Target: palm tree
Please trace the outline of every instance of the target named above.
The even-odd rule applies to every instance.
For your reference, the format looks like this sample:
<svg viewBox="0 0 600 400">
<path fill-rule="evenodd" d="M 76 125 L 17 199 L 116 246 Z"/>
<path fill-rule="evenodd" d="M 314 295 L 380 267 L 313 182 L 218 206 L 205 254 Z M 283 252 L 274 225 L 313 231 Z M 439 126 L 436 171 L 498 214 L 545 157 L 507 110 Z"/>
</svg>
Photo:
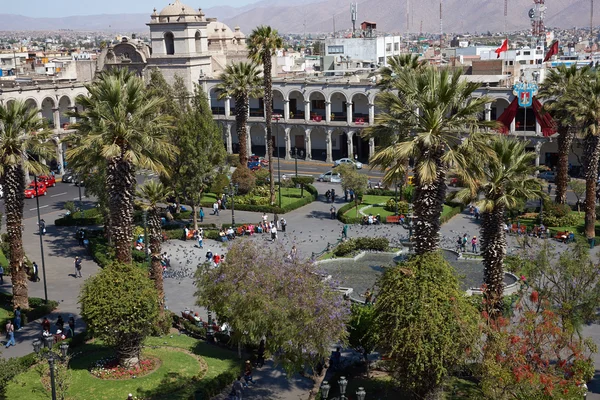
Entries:
<svg viewBox="0 0 600 400">
<path fill-rule="evenodd" d="M 375 119 L 375 125 L 364 132 L 367 137 L 379 135 L 385 132 L 394 139 L 377 152 L 384 159 L 397 159 L 397 164 L 411 159 L 415 160 L 415 182 L 414 211 L 416 215 L 415 225 L 414 246 L 417 255 L 437 250 L 439 246 L 440 217 L 446 193 L 445 179 L 450 164 L 459 164 L 466 149 L 484 155 L 488 150 L 482 138 L 489 134 L 480 131 L 480 128 L 496 126 L 495 122 L 482 121 L 480 117 L 483 113 L 485 104 L 491 100 L 486 96 L 476 97 L 472 96 L 480 85 L 462 80 L 460 72 L 439 71 L 432 68 L 424 68 L 420 70 L 405 69 L 399 72 L 392 84 L 398 92 L 386 91 L 377 96 L 377 104 L 382 111 Z M 384 152 L 390 153 L 383 157 Z"/>
<path fill-rule="evenodd" d="M 235 100 L 236 126 L 240 149 L 239 155 L 241 167 L 247 168 L 247 162 L 248 158 L 247 149 L 247 124 L 249 101 L 250 96 L 256 98 L 262 96 L 261 80 L 259 76 L 261 72 L 256 64 L 244 62 L 239 62 L 228 64 L 219 78 L 221 82 L 217 86 L 218 99 L 223 99 L 232 96 Z"/>
<path fill-rule="evenodd" d="M 568 107 L 569 91 L 573 90 L 584 77 L 589 74 L 589 67 L 587 66 L 580 68 L 575 64 L 569 67 L 562 64 L 556 68 L 549 70 L 548 75 L 541 85 L 538 97 L 546 100 L 544 107 L 552 116 L 557 123 L 558 143 L 558 158 L 556 182 L 556 196 L 555 201 L 560 204 L 566 204 L 567 196 L 569 153 L 571 150 L 572 143 L 577 131 L 573 113 L 568 111 Z"/>
<path fill-rule="evenodd" d="M 566 110 L 574 115 L 576 125 L 582 127 L 581 133 L 584 138 L 584 171 L 586 184 L 585 203 L 585 232 L 587 239 L 595 238 L 596 208 L 596 193 L 600 155 L 600 72 L 589 73 L 574 85 L 568 94 Z"/>
<path fill-rule="evenodd" d="M 412 70 L 418 70 L 423 68 L 427 65 L 425 60 L 419 60 L 419 54 L 403 54 L 401 55 L 396 55 L 388 57 L 387 61 L 388 65 L 381 67 L 378 73 L 382 76 L 376 85 L 382 90 L 394 90 L 394 80 L 401 72 L 407 69 Z"/>
<path fill-rule="evenodd" d="M 267 143 L 267 155 L 269 163 L 270 190 L 271 204 L 275 204 L 275 193 L 272 158 L 273 154 L 272 121 L 273 104 L 272 85 L 272 56 L 275 55 L 276 50 L 283 46 L 283 41 L 276 30 L 268 26 L 262 25 L 253 30 L 247 41 L 249 52 L 249 56 L 255 63 L 263 66 L 264 92 L 264 104 L 266 116 L 266 125 L 268 142 Z"/>
<path fill-rule="evenodd" d="M 143 209 L 147 214 L 147 225 L 149 238 L 145 239 L 146 244 L 149 245 L 151 258 L 150 277 L 153 281 L 159 295 L 159 304 L 161 315 L 164 310 L 163 268 L 161 262 L 161 244 L 162 240 L 161 229 L 161 219 L 158 208 L 158 204 L 165 202 L 167 197 L 173 193 L 161 183 L 157 181 L 150 180 L 145 182 L 143 186 L 138 189 L 137 196 L 143 200 Z"/>
<path fill-rule="evenodd" d="M 25 267 L 25 257 L 22 238 L 22 227 L 25 184 L 25 170 L 38 175 L 46 170 L 45 166 L 35 160 L 33 156 L 38 156 L 42 158 L 51 158 L 51 152 L 46 141 L 48 134 L 44 129 L 44 120 L 38 116 L 38 110 L 29 107 L 22 101 L 11 101 L 5 105 L 0 102 L 0 183 L 2 184 L 5 197 L 5 205 L 6 223 L 10 253 L 9 261 L 13 295 L 13 306 L 29 309 L 28 296 L 27 275 Z"/>
<path fill-rule="evenodd" d="M 70 149 L 67 153 L 68 162 L 89 159 L 89 153 L 96 152 L 103 158 L 106 165 L 106 189 L 108 196 L 111 226 L 111 234 L 115 247 L 115 254 L 118 261 L 130 264 L 133 235 L 133 211 L 137 168 L 147 169 L 160 173 L 166 173 L 162 161 L 177 153 L 177 149 L 168 142 L 165 131 L 171 127 L 169 117 L 159 112 L 163 102 L 162 98 L 149 94 L 142 79 L 125 69 L 106 71 L 95 81 L 86 85 L 89 95 L 77 97 L 77 103 L 83 110 L 70 113 L 79 120 L 75 127 L 80 137 L 78 146 Z"/>
<path fill-rule="evenodd" d="M 517 206 L 520 201 L 543 196 L 543 191 L 540 181 L 533 177 L 535 170 L 534 162 L 536 153 L 526 151 L 527 142 L 505 137 L 498 137 L 489 142 L 492 153 L 490 157 L 480 157 L 477 153 L 465 156 L 467 163 L 461 170 L 464 180 L 470 183 L 469 187 L 458 192 L 456 197 L 465 203 L 475 201 L 481 211 L 481 249 L 483 257 L 484 271 L 484 280 L 487 287 L 488 311 L 492 317 L 498 314 L 502 306 L 504 269 L 503 265 L 507 246 L 504 229 L 505 215 L 506 210 Z M 482 194 L 482 199 L 477 201 Z"/>
</svg>

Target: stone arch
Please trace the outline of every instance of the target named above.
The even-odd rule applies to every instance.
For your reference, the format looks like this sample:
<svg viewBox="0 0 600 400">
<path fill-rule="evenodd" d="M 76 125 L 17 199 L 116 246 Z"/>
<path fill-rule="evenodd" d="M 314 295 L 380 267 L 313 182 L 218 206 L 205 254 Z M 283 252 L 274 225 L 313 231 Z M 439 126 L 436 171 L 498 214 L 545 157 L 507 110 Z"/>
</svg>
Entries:
<svg viewBox="0 0 600 400">
<path fill-rule="evenodd" d="M 310 152 L 313 160 L 319 160 L 326 161 L 327 145 L 326 138 L 327 140 L 327 133 L 325 128 L 319 126 L 312 128 L 310 135 L 311 135 L 311 150 Z"/>
<path fill-rule="evenodd" d="M 219 99 L 219 92 L 216 86 L 209 89 L 209 94 L 210 99 L 209 99 L 212 112 L 213 115 L 225 115 L 225 99 Z"/>
<path fill-rule="evenodd" d="M 313 90 L 308 94 L 308 98 L 310 102 L 310 108 L 311 112 L 310 119 L 316 119 L 314 118 L 319 117 L 325 121 L 326 109 L 326 104 L 327 98 L 324 93 L 318 90 Z"/>
<path fill-rule="evenodd" d="M 491 107 L 491 120 L 498 120 L 498 119 L 509 105 L 509 101 L 503 98 L 498 98 L 492 102 Z"/>
<path fill-rule="evenodd" d="M 66 115 L 68 111 L 72 108 L 73 104 L 73 103 L 72 99 L 68 96 L 67 95 L 63 95 L 59 100 L 58 106 L 60 118 L 60 123 L 61 127 L 63 127 L 70 122 L 70 118 Z"/>
<path fill-rule="evenodd" d="M 41 113 L 42 117 L 47 123 L 49 127 L 54 128 L 59 128 L 55 124 L 55 122 L 59 122 L 54 120 L 54 112 L 56 108 L 56 102 L 54 98 L 50 97 L 46 97 L 42 100 L 41 107 Z"/>
<path fill-rule="evenodd" d="M 285 137 L 285 130 L 287 126 L 285 124 L 281 123 L 274 122 L 272 125 L 273 147 L 273 157 L 284 157 L 286 152 Z"/>
<path fill-rule="evenodd" d="M 367 122 L 368 124 L 369 118 L 369 99 L 367 95 L 363 93 L 356 93 L 351 96 L 351 101 L 353 105 L 352 114 L 352 121 L 356 123 L 358 121 Z"/>
<path fill-rule="evenodd" d="M 288 93 L 290 119 L 304 119 L 305 110 L 305 106 L 304 104 L 305 98 L 301 91 L 297 90 L 293 90 Z"/>
<path fill-rule="evenodd" d="M 30 109 L 40 110 L 40 107 L 38 102 L 39 101 L 34 98 L 30 97 L 25 100 L 25 105 Z M 53 100 L 52 98 L 49 99 Z"/>
<path fill-rule="evenodd" d="M 272 108 L 273 114 L 278 114 L 282 115 L 283 118 L 284 114 L 284 101 L 285 97 L 281 91 L 277 89 L 273 89 L 272 100 L 273 101 Z"/>
<path fill-rule="evenodd" d="M 338 122 L 343 122 L 347 121 L 347 106 L 348 100 L 345 93 L 341 91 L 335 91 L 330 94 L 331 112 L 331 120 Z"/>
<path fill-rule="evenodd" d="M 338 160 L 336 159 L 348 157 L 348 136 L 345 128 L 335 128 L 332 132 L 331 138 L 332 142 L 331 144 L 332 152 L 332 156 L 333 160 Z"/>
<path fill-rule="evenodd" d="M 202 36 L 200 31 L 196 31 L 195 36 L 195 49 L 196 53 L 202 53 L 202 46 L 201 42 Z"/>
<path fill-rule="evenodd" d="M 175 54 L 175 50 L 174 35 L 172 32 L 165 32 L 164 35 L 165 55 L 173 55 Z"/>
<path fill-rule="evenodd" d="M 266 156 L 265 128 L 264 124 L 260 123 L 250 124 L 250 132 L 251 148 L 252 154 L 264 157 Z"/>
<path fill-rule="evenodd" d="M 250 117 L 255 117 L 264 118 L 264 103 L 263 98 L 256 98 L 250 97 L 249 100 L 249 111 Z"/>
<path fill-rule="evenodd" d="M 306 143 L 306 134 L 304 126 L 300 125 L 293 125 L 290 130 L 290 148 L 292 153 L 291 156 L 294 157 L 294 151 L 297 147 L 298 155 L 298 159 L 303 159 L 307 156 Z"/>
</svg>

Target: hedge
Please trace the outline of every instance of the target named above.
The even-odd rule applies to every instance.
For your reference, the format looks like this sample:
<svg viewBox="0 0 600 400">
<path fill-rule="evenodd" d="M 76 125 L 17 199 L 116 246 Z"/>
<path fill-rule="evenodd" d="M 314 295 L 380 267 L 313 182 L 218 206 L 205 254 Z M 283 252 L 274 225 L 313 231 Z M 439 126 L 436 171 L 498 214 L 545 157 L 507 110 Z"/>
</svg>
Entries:
<svg viewBox="0 0 600 400">
<path fill-rule="evenodd" d="M 4 398 L 4 396 L 7 384 L 18 375 L 25 372 L 39 361 L 35 353 L 32 353 L 22 357 L 6 359 L 0 359 L 0 397 Z"/>
<path fill-rule="evenodd" d="M 337 213 L 337 217 L 342 223 L 347 224 L 358 224 L 362 222 L 362 216 L 356 217 L 350 217 L 346 215 L 347 211 L 355 207 L 355 204 L 352 202 L 345 205 L 338 209 Z"/>
<path fill-rule="evenodd" d="M 458 206 L 453 206 L 450 212 L 440 217 L 440 223 L 443 224 L 447 222 L 452 218 L 458 214 L 462 212 L 464 206 L 460 205 Z"/>
<path fill-rule="evenodd" d="M 82 211 L 73 213 L 73 214 L 56 219 L 54 223 L 57 226 L 82 226 L 99 225 L 103 224 L 103 216 L 98 208 L 91 208 Z"/>
<path fill-rule="evenodd" d="M 51 300 L 50 299 L 46 305 L 43 299 L 35 297 L 29 297 L 29 303 L 30 309 L 26 310 L 22 310 L 21 320 L 23 325 L 27 324 L 29 321 L 33 321 L 53 312 L 58 306 L 58 302 Z M 12 294 L 5 293 L 1 292 L 0 295 L 0 300 L 4 303 L 12 304 Z M 8 321 L 8 319 L 12 319 L 12 317 L 3 319 L 0 323 L 3 329 Z"/>
<path fill-rule="evenodd" d="M 335 248 L 334 253 L 335 256 L 340 257 L 350 254 L 358 250 L 364 250 L 387 251 L 389 250 L 389 240 L 384 237 L 375 238 L 363 237 L 353 238 L 345 241 L 341 243 Z"/>
</svg>

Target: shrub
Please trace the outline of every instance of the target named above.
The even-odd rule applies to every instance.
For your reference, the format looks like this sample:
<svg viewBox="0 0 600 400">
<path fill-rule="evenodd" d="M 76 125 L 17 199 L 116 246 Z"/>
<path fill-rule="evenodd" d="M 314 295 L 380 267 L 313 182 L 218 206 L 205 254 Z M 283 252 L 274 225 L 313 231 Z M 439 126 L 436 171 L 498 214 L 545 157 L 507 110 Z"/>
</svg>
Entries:
<svg viewBox="0 0 600 400">
<path fill-rule="evenodd" d="M 229 185 L 229 179 L 227 175 L 223 173 L 221 173 L 216 175 L 212 184 L 209 191 L 216 194 L 217 196 L 221 196 Z M 236 159 L 239 166 L 239 159 L 236 155 Z"/>
<path fill-rule="evenodd" d="M 211 379 L 203 379 L 200 383 L 194 395 L 196 399 L 210 399 L 220 394 L 223 390 L 231 385 L 237 378 L 240 372 L 239 367 L 231 367 L 231 368 L 223 372 Z"/>
<path fill-rule="evenodd" d="M 342 223 L 347 224 L 356 224 L 361 223 L 362 219 L 362 217 L 358 217 L 350 216 L 346 215 L 347 211 L 354 208 L 355 204 L 352 202 L 350 202 L 338 209 L 337 213 L 337 217 Z"/>
<path fill-rule="evenodd" d="M 396 210 L 396 200 L 393 198 L 387 201 L 384 207 L 384 209 L 391 212 L 395 212 Z M 408 213 L 408 209 L 409 207 L 407 202 L 403 201 L 398 201 L 398 213 L 401 214 L 406 214 Z"/>
<path fill-rule="evenodd" d="M 253 172 L 256 178 L 256 184 L 257 186 L 261 186 L 268 185 L 269 183 L 269 173 L 268 169 L 262 169 L 262 168 L 258 170 Z"/>
<path fill-rule="evenodd" d="M 440 218 L 440 223 L 443 224 L 445 223 L 458 214 L 463 210 L 463 208 L 460 204 L 459 206 L 456 206 L 452 207 L 451 211 L 446 214 L 442 215 Z"/>
<path fill-rule="evenodd" d="M 75 212 L 75 205 L 73 201 L 67 201 L 64 206 L 64 209 L 70 212 L 70 213 L 72 216 Z"/>
<path fill-rule="evenodd" d="M 389 251 L 389 239 L 382 237 L 378 238 L 360 237 L 358 238 L 353 238 L 341 243 L 335 248 L 334 253 L 335 256 L 340 257 L 347 255 L 359 250 Z"/>
<path fill-rule="evenodd" d="M 227 155 L 227 164 L 234 167 L 238 167 L 240 166 L 239 155 L 235 154 L 231 154 Z"/>
<path fill-rule="evenodd" d="M 543 223 L 549 227 L 556 227 L 573 226 L 578 224 L 579 218 L 578 214 L 572 213 L 563 217 L 547 216 L 546 217 L 544 212 Z"/>
<path fill-rule="evenodd" d="M 103 223 L 103 216 L 98 208 L 91 208 L 79 212 L 75 212 L 70 215 L 59 218 L 55 220 L 55 226 L 83 226 L 98 225 Z"/>
<path fill-rule="evenodd" d="M 4 395 L 7 384 L 11 381 L 18 375 L 25 372 L 39 361 L 34 352 L 23 357 L 6 359 L 0 359 L 0 395 Z"/>
<path fill-rule="evenodd" d="M 7 259 L 2 250 L 1 248 L 0 251 L 0 265 L 5 271 L 8 269 L 9 265 L 9 263 Z"/>
<path fill-rule="evenodd" d="M 256 177 L 252 171 L 245 167 L 237 167 L 232 176 L 232 182 L 238 186 L 238 193 L 241 195 L 249 194 L 256 185 Z"/>
</svg>

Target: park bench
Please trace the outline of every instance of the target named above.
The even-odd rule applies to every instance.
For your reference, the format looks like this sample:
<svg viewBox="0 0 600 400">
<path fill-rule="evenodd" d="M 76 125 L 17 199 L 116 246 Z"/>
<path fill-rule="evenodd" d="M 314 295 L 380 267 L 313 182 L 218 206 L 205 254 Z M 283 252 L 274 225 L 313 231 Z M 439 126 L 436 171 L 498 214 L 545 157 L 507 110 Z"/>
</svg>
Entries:
<svg viewBox="0 0 600 400">
<path fill-rule="evenodd" d="M 390 224 L 392 223 L 396 223 L 396 224 L 400 223 L 400 216 L 391 216 L 391 215 L 386 217 L 386 223 Z"/>
</svg>

